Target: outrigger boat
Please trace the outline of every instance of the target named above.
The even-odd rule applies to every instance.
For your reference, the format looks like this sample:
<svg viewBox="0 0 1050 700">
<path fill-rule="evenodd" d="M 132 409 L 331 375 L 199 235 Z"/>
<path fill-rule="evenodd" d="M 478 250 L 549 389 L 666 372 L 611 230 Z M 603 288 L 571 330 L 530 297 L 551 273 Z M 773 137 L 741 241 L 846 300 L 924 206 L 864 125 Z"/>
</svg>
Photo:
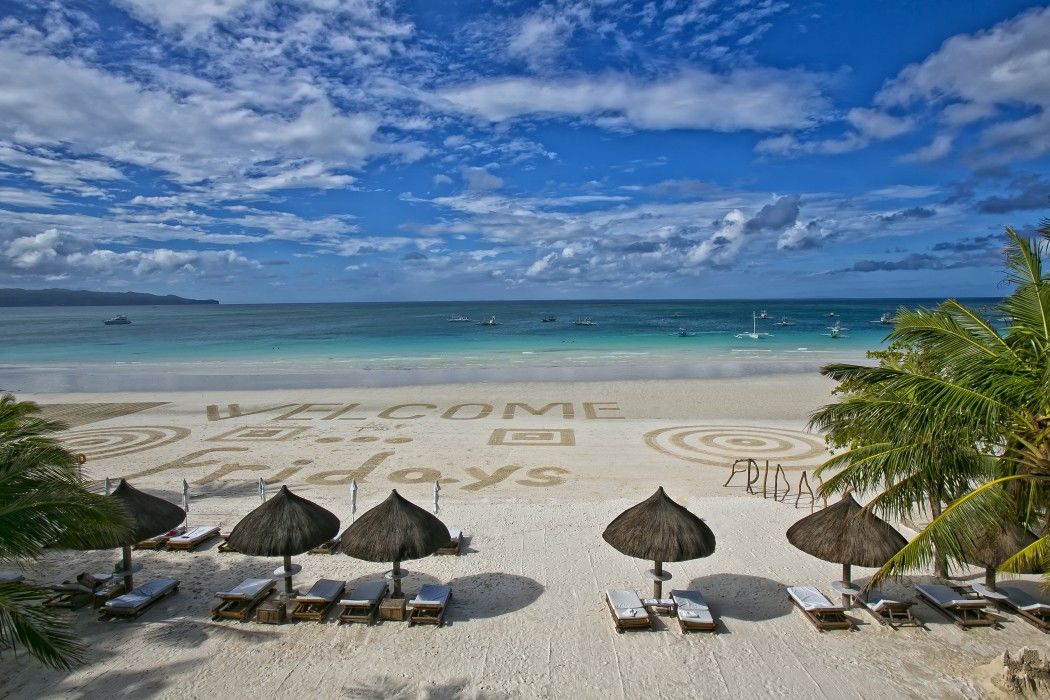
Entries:
<svg viewBox="0 0 1050 700">
<path fill-rule="evenodd" d="M 750 332 L 745 332 L 736 334 L 735 338 L 747 338 L 755 340 L 761 339 L 763 337 L 771 336 L 771 334 L 764 332 L 757 332 L 757 324 L 758 314 L 753 312 L 753 330 Z"/>
<path fill-rule="evenodd" d="M 480 322 L 479 325 L 486 326 L 497 326 L 501 324 L 497 321 L 495 316 L 493 314 L 488 320 Z"/>
<path fill-rule="evenodd" d="M 838 321 L 832 326 L 827 328 L 828 332 L 822 335 L 832 338 L 846 337 L 841 334 L 850 329 L 842 327 L 841 326 Z"/>
<path fill-rule="evenodd" d="M 119 315 L 115 317 L 104 321 L 104 325 L 128 325 L 132 323 L 125 315 Z"/>
</svg>

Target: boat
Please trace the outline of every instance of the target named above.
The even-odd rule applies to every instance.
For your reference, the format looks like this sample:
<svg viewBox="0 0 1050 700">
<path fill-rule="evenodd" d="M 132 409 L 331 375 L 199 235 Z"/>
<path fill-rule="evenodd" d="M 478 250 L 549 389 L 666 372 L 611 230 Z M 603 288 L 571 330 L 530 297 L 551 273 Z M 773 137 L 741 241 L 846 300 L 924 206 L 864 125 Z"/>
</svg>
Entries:
<svg viewBox="0 0 1050 700">
<path fill-rule="evenodd" d="M 837 322 L 832 326 L 827 328 L 828 333 L 822 334 L 831 338 L 835 338 L 846 337 L 841 334 L 849 329 L 841 326 L 839 322 L 835 321 Z"/>
<path fill-rule="evenodd" d="M 551 315 L 547 315 L 542 318 L 542 322 L 545 323 L 549 323 L 556 322 L 557 320 L 556 316 Z"/>
<path fill-rule="evenodd" d="M 599 325 L 590 318 L 582 318 L 577 320 L 576 320 L 574 325 L 579 326 L 594 326 Z"/>
<path fill-rule="evenodd" d="M 767 311 L 766 310 L 762 310 L 758 315 L 758 319 L 768 320 L 770 317 Z"/>
<path fill-rule="evenodd" d="M 104 321 L 103 323 L 106 325 L 130 325 L 131 321 L 124 315 L 119 315 L 112 318 Z"/>
<path fill-rule="evenodd" d="M 684 328 L 679 328 L 677 334 L 680 337 L 689 337 L 691 334 Z"/>
<path fill-rule="evenodd" d="M 500 325 L 495 316 L 493 315 L 487 320 L 479 322 L 479 325 L 486 326 L 496 326 Z"/>
<path fill-rule="evenodd" d="M 762 339 L 760 338 L 771 336 L 771 334 L 757 331 L 757 324 L 758 314 L 753 312 L 753 330 L 750 332 L 744 332 L 736 334 L 735 338 L 747 338 L 755 340 Z"/>
<path fill-rule="evenodd" d="M 463 316 L 458 314 L 456 315 L 450 315 L 447 319 L 448 322 L 458 323 L 459 322 L 469 322 L 472 320 L 468 317 Z"/>
<path fill-rule="evenodd" d="M 794 326 L 795 322 L 786 317 L 782 317 L 779 321 L 777 321 L 775 325 L 784 327 L 789 326 Z"/>
<path fill-rule="evenodd" d="M 834 318 L 838 316 L 838 314 L 836 312 L 832 311 L 825 315 L 830 318 Z"/>
<path fill-rule="evenodd" d="M 890 313 L 883 313 L 878 321 L 871 321 L 871 323 L 876 323 L 882 325 L 892 325 L 894 322 L 894 316 Z"/>
</svg>

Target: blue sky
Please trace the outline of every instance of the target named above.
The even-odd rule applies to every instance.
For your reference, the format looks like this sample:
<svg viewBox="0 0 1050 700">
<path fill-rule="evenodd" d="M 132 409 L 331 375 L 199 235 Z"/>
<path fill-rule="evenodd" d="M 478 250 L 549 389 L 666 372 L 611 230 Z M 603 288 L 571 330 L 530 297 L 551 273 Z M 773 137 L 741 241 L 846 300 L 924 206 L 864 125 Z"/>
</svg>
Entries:
<svg viewBox="0 0 1050 700">
<path fill-rule="evenodd" d="M 212 297 L 228 302 L 539 298 L 982 296 L 999 293 L 1002 228 L 1032 231 L 1050 209 L 1050 6 L 1021 2 L 714 2 L 710 0 L 396 3 L 379 0 L 115 0 L 107 2 L 0 1 L 0 286 L 124 289 Z"/>
</svg>

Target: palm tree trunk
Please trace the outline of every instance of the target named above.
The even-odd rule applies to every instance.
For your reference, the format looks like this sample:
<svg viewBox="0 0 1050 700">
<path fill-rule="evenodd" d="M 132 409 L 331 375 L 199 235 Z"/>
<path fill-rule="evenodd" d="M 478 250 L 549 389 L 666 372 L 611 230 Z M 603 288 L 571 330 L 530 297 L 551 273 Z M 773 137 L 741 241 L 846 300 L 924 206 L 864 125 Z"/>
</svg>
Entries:
<svg viewBox="0 0 1050 700">
<path fill-rule="evenodd" d="M 943 579 L 948 579 L 948 572 L 946 562 L 940 550 L 935 546 L 934 562 L 936 575 Z M 936 519 L 941 513 L 940 495 L 939 490 L 930 495 L 930 507 L 932 519 Z"/>
</svg>

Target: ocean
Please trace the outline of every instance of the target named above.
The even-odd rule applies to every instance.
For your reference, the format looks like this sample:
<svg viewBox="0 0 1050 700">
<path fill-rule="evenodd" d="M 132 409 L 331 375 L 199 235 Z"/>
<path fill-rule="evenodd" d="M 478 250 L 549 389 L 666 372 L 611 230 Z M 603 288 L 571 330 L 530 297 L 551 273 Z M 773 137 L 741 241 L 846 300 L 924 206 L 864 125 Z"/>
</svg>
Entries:
<svg viewBox="0 0 1050 700">
<path fill-rule="evenodd" d="M 546 301 L 292 304 L 175 306 L 4 308 L 5 338 L 0 347 L 0 390 L 27 392 L 130 391 L 163 387 L 176 390 L 351 386 L 467 381 L 562 380 L 728 376 L 759 372 L 812 371 L 831 361 L 863 361 L 865 351 L 882 347 L 891 326 L 878 323 L 881 316 L 903 307 L 935 306 L 938 299 L 880 299 L 874 300 L 664 301 Z M 752 330 L 752 314 L 766 311 L 770 319 L 757 321 L 758 331 L 770 334 L 757 340 L 735 336 Z M 106 326 L 103 321 L 119 313 L 129 316 L 131 325 Z M 996 299 L 970 299 L 965 302 L 981 307 L 996 303 Z M 837 321 L 844 330 L 835 338 L 827 330 Z M 450 316 L 466 316 L 470 321 L 450 322 Z M 484 326 L 480 322 L 494 317 L 498 325 Z M 795 325 L 776 325 L 785 316 Z M 586 318 L 595 325 L 577 325 Z"/>
</svg>

